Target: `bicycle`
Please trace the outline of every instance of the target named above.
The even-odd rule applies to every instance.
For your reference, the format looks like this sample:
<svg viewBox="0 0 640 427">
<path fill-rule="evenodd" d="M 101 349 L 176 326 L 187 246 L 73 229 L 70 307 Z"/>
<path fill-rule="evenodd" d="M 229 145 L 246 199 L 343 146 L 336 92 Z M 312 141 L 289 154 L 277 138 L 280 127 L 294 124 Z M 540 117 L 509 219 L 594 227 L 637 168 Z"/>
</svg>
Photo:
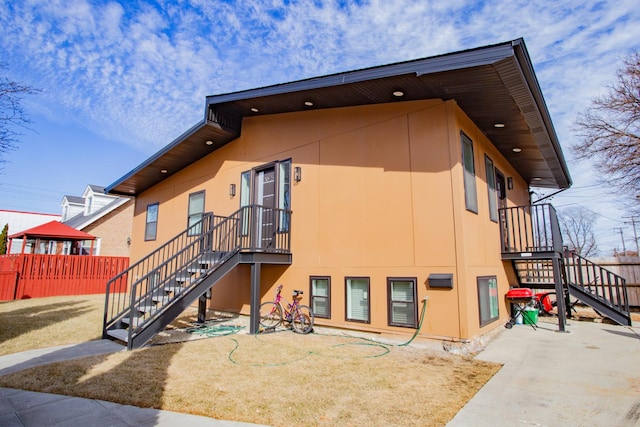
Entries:
<svg viewBox="0 0 640 427">
<path fill-rule="evenodd" d="M 283 285 L 278 285 L 275 297 L 273 301 L 265 302 L 260 305 L 260 326 L 265 330 L 273 330 L 284 322 L 288 322 L 296 333 L 307 334 L 313 330 L 314 315 L 309 306 L 299 304 L 303 291 L 299 290 L 293 290 L 291 303 L 287 302 L 281 295 Z"/>
</svg>

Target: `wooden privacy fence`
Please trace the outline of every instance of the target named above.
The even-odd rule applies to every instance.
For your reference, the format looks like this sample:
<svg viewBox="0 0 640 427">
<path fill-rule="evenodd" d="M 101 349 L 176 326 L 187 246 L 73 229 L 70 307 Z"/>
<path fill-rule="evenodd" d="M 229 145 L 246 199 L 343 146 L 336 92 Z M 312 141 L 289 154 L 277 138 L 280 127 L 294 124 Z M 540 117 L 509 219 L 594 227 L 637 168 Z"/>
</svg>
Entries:
<svg viewBox="0 0 640 427">
<path fill-rule="evenodd" d="M 129 258 L 123 257 L 32 254 L 21 254 L 17 255 L 0 255 L 0 300 L 8 300 L 67 295 L 104 294 L 107 281 L 128 268 Z"/>
</svg>

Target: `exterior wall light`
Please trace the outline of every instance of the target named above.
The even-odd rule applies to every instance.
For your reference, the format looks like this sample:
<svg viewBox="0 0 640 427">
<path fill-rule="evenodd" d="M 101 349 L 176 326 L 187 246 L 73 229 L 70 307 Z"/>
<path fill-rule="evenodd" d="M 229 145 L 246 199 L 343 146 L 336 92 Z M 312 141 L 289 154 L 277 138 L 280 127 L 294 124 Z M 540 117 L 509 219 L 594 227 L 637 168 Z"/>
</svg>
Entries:
<svg viewBox="0 0 640 427">
<path fill-rule="evenodd" d="M 236 185 L 232 183 L 229 188 L 229 194 L 232 198 L 233 197 L 236 195 Z"/>
<path fill-rule="evenodd" d="M 298 166 L 294 168 L 294 178 L 295 182 L 300 182 L 302 177 L 301 174 L 301 167 L 298 167 Z"/>
<path fill-rule="evenodd" d="M 507 188 L 510 190 L 514 189 L 513 188 L 513 179 L 512 177 L 508 177 L 507 180 Z"/>
</svg>

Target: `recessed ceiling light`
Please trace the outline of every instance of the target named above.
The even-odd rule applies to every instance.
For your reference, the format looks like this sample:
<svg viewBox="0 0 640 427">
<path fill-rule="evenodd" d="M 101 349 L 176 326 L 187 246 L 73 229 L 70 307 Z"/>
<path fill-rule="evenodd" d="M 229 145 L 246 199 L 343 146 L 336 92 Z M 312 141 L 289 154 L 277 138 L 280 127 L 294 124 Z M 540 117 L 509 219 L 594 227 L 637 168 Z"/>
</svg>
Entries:
<svg viewBox="0 0 640 427">
<path fill-rule="evenodd" d="M 540 181 L 543 179 L 539 177 L 533 177 L 532 180 L 535 181 Z"/>
<path fill-rule="evenodd" d="M 504 128 L 505 126 L 505 124 L 503 123 L 495 123 L 494 126 L 496 128 Z"/>
<path fill-rule="evenodd" d="M 305 101 L 304 104 L 305 106 L 309 106 L 309 107 L 314 105 L 315 104 L 311 101 Z"/>
<path fill-rule="evenodd" d="M 404 96 L 404 92 L 399 90 L 398 90 L 391 93 L 396 97 L 400 97 Z"/>
<path fill-rule="evenodd" d="M 214 142 L 212 140 L 208 140 L 204 143 L 209 146 L 210 146 L 214 144 Z"/>
<path fill-rule="evenodd" d="M 168 171 L 166 169 L 162 169 L 160 172 L 163 174 L 166 174 Z"/>
<path fill-rule="evenodd" d="M 250 110 L 250 111 L 255 113 L 259 112 L 259 109 L 255 107 L 251 107 Z"/>
<path fill-rule="evenodd" d="M 518 147 L 515 147 L 511 150 L 516 153 L 520 153 L 522 150 L 522 149 Z"/>
<path fill-rule="evenodd" d="M 132 189 L 128 191 L 130 192 L 128 193 L 134 194 L 135 192 L 136 191 Z"/>
</svg>

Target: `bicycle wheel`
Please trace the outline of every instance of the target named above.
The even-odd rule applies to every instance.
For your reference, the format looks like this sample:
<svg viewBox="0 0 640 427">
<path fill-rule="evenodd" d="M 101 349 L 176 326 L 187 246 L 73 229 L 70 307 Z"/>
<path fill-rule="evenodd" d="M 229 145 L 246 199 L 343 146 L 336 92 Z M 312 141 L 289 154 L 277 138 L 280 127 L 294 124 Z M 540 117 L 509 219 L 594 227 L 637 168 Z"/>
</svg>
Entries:
<svg viewBox="0 0 640 427">
<path fill-rule="evenodd" d="M 299 305 L 295 313 L 293 314 L 292 323 L 293 330 L 298 333 L 307 334 L 312 331 L 313 327 L 314 319 L 313 313 L 309 307 L 305 305 Z"/>
<path fill-rule="evenodd" d="M 260 318 L 259 322 L 261 326 L 265 329 L 273 329 L 280 325 L 283 319 L 282 314 L 282 310 L 279 304 L 275 304 L 274 302 L 265 302 L 260 305 Z"/>
</svg>

